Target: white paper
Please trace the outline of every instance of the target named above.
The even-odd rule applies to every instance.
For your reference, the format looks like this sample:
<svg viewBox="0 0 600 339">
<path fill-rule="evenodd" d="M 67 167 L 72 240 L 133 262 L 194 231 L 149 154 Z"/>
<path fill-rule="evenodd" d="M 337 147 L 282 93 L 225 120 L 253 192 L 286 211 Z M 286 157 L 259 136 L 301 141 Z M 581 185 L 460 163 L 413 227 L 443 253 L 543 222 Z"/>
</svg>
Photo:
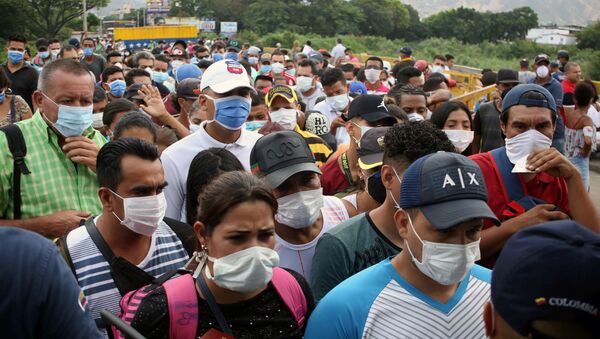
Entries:
<svg viewBox="0 0 600 339">
<path fill-rule="evenodd" d="M 512 171 L 512 173 L 535 173 L 535 171 L 532 171 L 526 168 L 527 160 L 528 156 L 526 156 L 517 161 Z"/>
</svg>

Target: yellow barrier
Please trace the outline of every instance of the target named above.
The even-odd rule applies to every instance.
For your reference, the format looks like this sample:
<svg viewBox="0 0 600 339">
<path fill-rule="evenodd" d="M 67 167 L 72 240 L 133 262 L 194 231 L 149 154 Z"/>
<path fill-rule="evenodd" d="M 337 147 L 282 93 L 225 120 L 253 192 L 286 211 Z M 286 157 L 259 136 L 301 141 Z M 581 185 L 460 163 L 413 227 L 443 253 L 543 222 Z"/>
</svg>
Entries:
<svg viewBox="0 0 600 339">
<path fill-rule="evenodd" d="M 114 36 L 115 40 L 135 40 L 158 39 L 166 39 L 187 38 L 196 37 L 198 31 L 196 26 L 148 26 L 144 27 L 114 28 Z"/>
<path fill-rule="evenodd" d="M 597 93 L 600 93 L 600 81 L 592 81 L 596 88 Z"/>
<path fill-rule="evenodd" d="M 450 101 L 459 101 L 465 103 L 472 111 L 475 107 L 475 103 L 483 98 L 487 96 L 489 100 L 490 94 L 496 91 L 496 85 L 491 85 L 486 87 L 473 91 L 467 93 L 460 96 L 454 97 Z"/>
</svg>

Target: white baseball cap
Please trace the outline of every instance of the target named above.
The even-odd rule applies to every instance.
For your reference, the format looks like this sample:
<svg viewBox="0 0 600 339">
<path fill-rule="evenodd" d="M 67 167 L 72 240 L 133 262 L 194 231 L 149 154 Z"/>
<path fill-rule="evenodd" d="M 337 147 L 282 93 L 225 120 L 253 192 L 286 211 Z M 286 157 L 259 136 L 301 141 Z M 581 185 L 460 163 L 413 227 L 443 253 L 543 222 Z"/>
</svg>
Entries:
<svg viewBox="0 0 600 339">
<path fill-rule="evenodd" d="M 230 60 L 222 60 L 214 63 L 206 69 L 202 76 L 200 86 L 201 91 L 208 87 L 213 91 L 219 94 L 225 93 L 237 88 L 248 88 L 254 90 L 250 83 L 248 75 L 244 67 L 236 61 Z"/>
</svg>

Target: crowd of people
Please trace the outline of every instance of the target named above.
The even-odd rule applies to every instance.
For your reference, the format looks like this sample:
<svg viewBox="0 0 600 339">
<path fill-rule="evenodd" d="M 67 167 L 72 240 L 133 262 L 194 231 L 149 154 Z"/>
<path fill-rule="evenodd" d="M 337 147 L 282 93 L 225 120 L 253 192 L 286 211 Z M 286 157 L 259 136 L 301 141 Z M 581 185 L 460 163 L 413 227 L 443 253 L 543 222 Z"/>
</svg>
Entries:
<svg viewBox="0 0 600 339">
<path fill-rule="evenodd" d="M 524 58 L 517 69 L 483 70 L 479 87 L 495 85 L 495 91 L 472 108 L 452 97 L 451 90 L 458 83 L 449 75 L 455 56 L 439 54 L 428 60 L 415 60 L 411 47 L 402 47 L 393 63 L 374 55 L 363 60 L 339 39 L 331 51 L 295 42 L 293 49 L 268 49 L 228 38 L 126 46 L 123 42 L 86 38 L 67 41 L 37 39 L 33 56 L 24 37 L 17 35 L 7 38 L 7 59 L 0 68 L 0 249 L 0 289 L 6 296 L 0 307 L 0 325 L 11 338 L 235 338 L 600 338 L 600 334 L 600 264 L 600 216 L 589 194 L 589 160 L 596 150 L 600 119 L 596 89 L 590 81 L 581 80 L 581 67 L 562 50 L 553 62 L 547 54 L 535 55 L 532 68 Z"/>
</svg>

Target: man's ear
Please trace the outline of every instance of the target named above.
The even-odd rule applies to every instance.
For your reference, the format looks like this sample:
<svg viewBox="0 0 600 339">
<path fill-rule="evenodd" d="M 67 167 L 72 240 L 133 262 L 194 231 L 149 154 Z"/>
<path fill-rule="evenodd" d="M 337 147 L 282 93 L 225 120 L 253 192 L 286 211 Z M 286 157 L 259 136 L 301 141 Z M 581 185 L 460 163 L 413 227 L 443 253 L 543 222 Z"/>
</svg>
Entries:
<svg viewBox="0 0 600 339">
<path fill-rule="evenodd" d="M 98 190 L 98 195 L 104 210 L 109 212 L 113 212 L 113 207 L 114 195 L 105 187 L 100 187 Z"/>
<path fill-rule="evenodd" d="M 402 237 L 400 238 L 406 239 L 408 235 L 408 223 L 409 225 L 408 216 L 408 212 L 405 210 L 401 209 L 397 209 L 394 215 L 394 219 L 395 225 L 399 235 Z"/>
<path fill-rule="evenodd" d="M 37 89 L 39 90 L 34 91 L 32 95 L 33 103 L 34 101 L 36 107 L 41 107 L 42 99 L 43 101 L 43 96 L 41 92 L 41 90 Z"/>
<path fill-rule="evenodd" d="M 381 179 L 383 184 L 386 189 L 392 191 L 394 182 L 398 180 L 391 165 L 386 164 L 381 167 Z"/>
</svg>

